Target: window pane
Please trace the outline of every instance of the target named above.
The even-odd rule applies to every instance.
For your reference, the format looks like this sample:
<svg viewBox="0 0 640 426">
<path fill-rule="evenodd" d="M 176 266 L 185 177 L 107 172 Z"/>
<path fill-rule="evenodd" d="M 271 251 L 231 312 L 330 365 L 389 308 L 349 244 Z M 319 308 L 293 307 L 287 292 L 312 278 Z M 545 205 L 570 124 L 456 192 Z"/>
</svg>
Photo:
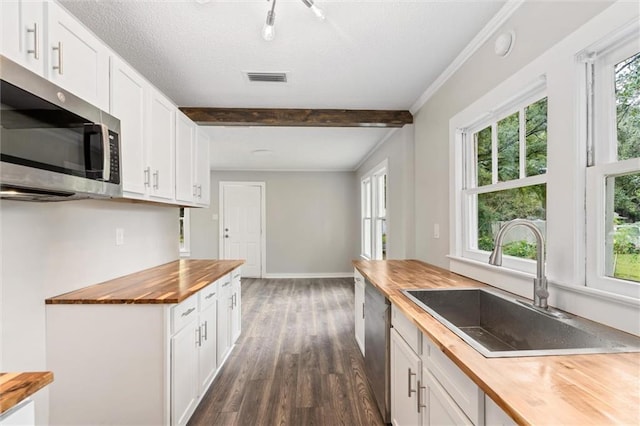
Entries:
<svg viewBox="0 0 640 426">
<path fill-rule="evenodd" d="M 608 177 L 606 181 L 608 198 L 608 203 L 613 202 L 613 210 L 609 204 L 607 210 L 607 225 L 608 235 L 606 239 L 607 267 L 607 275 L 616 278 L 633 281 L 640 282 L 640 172 L 626 175 Z"/>
<path fill-rule="evenodd" d="M 362 188 L 363 206 L 363 211 L 362 213 L 363 217 L 372 217 L 371 192 L 371 182 L 369 178 L 363 182 Z"/>
<path fill-rule="evenodd" d="M 617 64 L 615 68 L 616 103 L 618 150 L 618 158 L 621 160 L 640 157 L 640 51 L 639 53 Z"/>
<path fill-rule="evenodd" d="M 184 250 L 185 246 L 185 241 L 184 237 L 185 233 L 184 226 L 184 219 L 185 209 L 181 207 L 179 210 L 179 246 L 181 250 Z"/>
<path fill-rule="evenodd" d="M 387 238 L 386 231 L 386 221 L 383 217 L 376 220 L 376 252 L 375 259 L 382 260 L 386 259 L 386 242 Z"/>
<path fill-rule="evenodd" d="M 386 216 L 386 174 L 383 174 L 377 177 L 377 188 L 378 196 L 377 194 L 378 210 L 375 216 L 382 217 Z"/>
<path fill-rule="evenodd" d="M 371 236 L 371 219 L 363 219 L 363 230 L 362 228 L 363 242 L 362 253 L 367 257 L 371 258 L 371 251 L 372 243 Z"/>
<path fill-rule="evenodd" d="M 525 109 L 526 123 L 526 176 L 532 176 L 546 173 L 547 165 L 547 97 L 530 105 Z"/>
<path fill-rule="evenodd" d="M 491 128 L 490 126 L 473 135 L 475 136 L 477 167 L 477 186 L 482 186 L 492 184 L 492 143 Z"/>
<path fill-rule="evenodd" d="M 477 195 L 478 217 L 478 224 L 477 247 L 481 250 L 491 251 L 494 247 L 494 238 L 501 226 L 506 222 L 513 219 L 520 218 L 533 220 L 544 235 L 546 227 L 546 184 L 531 186 L 487 193 Z M 535 239 L 531 231 L 523 227 L 517 227 L 508 232 L 504 239 L 503 254 L 519 257 L 532 259 L 536 259 L 536 250 Z"/>
<path fill-rule="evenodd" d="M 519 178 L 519 113 L 515 113 L 497 123 L 498 149 L 498 180 L 502 182 Z"/>
</svg>

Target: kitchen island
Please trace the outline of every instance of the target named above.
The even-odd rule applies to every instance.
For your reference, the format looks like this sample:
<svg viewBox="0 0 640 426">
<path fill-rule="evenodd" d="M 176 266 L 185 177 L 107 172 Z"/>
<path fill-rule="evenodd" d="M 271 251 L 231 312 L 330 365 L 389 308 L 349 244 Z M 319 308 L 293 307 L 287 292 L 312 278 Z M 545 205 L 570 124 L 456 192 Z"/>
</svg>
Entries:
<svg viewBox="0 0 640 426">
<path fill-rule="evenodd" d="M 186 424 L 223 363 L 229 355 L 240 332 L 241 307 L 240 268 L 244 260 L 180 260 L 47 299 L 47 365 L 56 372 L 56 382 L 50 388 L 50 424 Z"/>
<path fill-rule="evenodd" d="M 429 343 L 449 359 L 514 421 L 519 424 L 640 424 L 640 353 L 589 354 L 514 358 L 485 358 L 437 320 L 412 302 L 400 292 L 404 288 L 423 288 L 490 287 L 485 284 L 415 260 L 353 261 L 355 268 L 416 326 Z"/>
</svg>

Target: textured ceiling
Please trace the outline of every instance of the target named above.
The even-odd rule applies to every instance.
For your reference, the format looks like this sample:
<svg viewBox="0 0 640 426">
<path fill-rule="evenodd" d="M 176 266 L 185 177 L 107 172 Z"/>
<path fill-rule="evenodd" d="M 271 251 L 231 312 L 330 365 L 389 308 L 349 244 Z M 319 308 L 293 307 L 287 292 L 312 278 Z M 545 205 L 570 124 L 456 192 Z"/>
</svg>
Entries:
<svg viewBox="0 0 640 426">
<path fill-rule="evenodd" d="M 151 82 L 180 106 L 298 108 L 383 109 L 408 109 L 503 5 L 505 1 L 403 0 L 340 1 L 317 0 L 316 4 L 325 11 L 327 19 L 320 22 L 300 0 L 278 0 L 276 7 L 275 39 L 268 43 L 259 35 L 271 2 L 251 0 L 197 2 L 189 0 L 118 1 L 114 0 L 61 0 L 62 4 Z M 340 155 L 357 152 L 368 153 L 361 146 L 373 147 L 389 132 L 360 129 L 362 136 L 354 139 L 352 131 L 337 132 L 331 138 L 335 159 L 327 158 L 324 164 L 304 162 L 303 158 L 326 158 L 322 153 L 326 139 L 320 129 L 295 130 L 280 128 L 266 132 L 241 131 L 249 144 L 269 133 L 272 149 L 281 149 L 293 140 L 309 152 L 291 160 L 290 169 L 331 169 L 356 166 L 361 158 L 348 165 Z M 288 72 L 287 84 L 248 82 L 245 71 Z M 272 156 L 260 159 L 261 167 L 257 167 L 255 159 L 249 159 L 244 168 L 277 168 Z M 220 135 L 230 133 L 209 128 L 214 151 Z M 233 157 L 232 149 L 227 146 L 217 152 Z M 304 135 L 319 133 L 305 144 Z M 233 137 L 237 144 L 246 143 Z"/>
</svg>

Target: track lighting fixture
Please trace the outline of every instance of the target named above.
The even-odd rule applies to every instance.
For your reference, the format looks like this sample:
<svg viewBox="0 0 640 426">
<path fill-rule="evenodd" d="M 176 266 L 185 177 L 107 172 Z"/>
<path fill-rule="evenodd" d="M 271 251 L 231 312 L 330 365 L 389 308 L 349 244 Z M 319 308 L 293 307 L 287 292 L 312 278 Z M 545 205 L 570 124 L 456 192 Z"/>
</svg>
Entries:
<svg viewBox="0 0 640 426">
<path fill-rule="evenodd" d="M 275 10 L 276 0 L 266 0 L 272 2 L 271 7 L 267 14 L 266 20 L 262 30 L 262 36 L 264 40 L 269 41 L 273 40 L 275 36 Z M 314 0 L 301 0 L 314 14 L 319 20 L 325 20 L 325 16 L 324 11 L 314 4 Z"/>
<path fill-rule="evenodd" d="M 306 6 L 310 8 L 317 18 L 321 20 L 325 20 L 325 15 L 322 9 L 321 9 L 315 5 L 313 0 L 302 0 L 302 1 Z"/>
</svg>

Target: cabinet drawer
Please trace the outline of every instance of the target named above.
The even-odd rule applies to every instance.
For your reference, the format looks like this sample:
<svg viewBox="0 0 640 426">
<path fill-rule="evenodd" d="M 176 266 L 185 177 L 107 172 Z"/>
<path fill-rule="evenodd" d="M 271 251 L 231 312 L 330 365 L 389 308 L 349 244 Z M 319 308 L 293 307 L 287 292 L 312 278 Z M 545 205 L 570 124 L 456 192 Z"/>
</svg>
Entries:
<svg viewBox="0 0 640 426">
<path fill-rule="evenodd" d="M 431 373 L 471 421 L 476 425 L 482 424 L 484 420 L 484 394 L 480 388 L 442 352 L 429 341 L 428 337 L 423 337 L 422 343 L 423 357 L 425 364 Z"/>
<path fill-rule="evenodd" d="M 239 267 L 231 272 L 231 275 L 233 280 L 240 279 L 241 275 L 241 270 Z"/>
<path fill-rule="evenodd" d="M 407 318 L 396 306 L 392 304 L 392 317 L 391 319 L 392 325 L 412 349 L 417 354 L 421 354 L 421 338 L 422 336 L 416 325 Z"/>
<path fill-rule="evenodd" d="M 172 334 L 174 334 L 186 325 L 197 318 L 198 314 L 198 294 L 195 294 L 182 302 L 171 309 L 171 314 Z"/>
<path fill-rule="evenodd" d="M 199 306 L 201 311 L 214 304 L 217 300 L 218 287 L 218 283 L 217 281 L 208 285 L 198 292 L 199 302 Z"/>
</svg>

